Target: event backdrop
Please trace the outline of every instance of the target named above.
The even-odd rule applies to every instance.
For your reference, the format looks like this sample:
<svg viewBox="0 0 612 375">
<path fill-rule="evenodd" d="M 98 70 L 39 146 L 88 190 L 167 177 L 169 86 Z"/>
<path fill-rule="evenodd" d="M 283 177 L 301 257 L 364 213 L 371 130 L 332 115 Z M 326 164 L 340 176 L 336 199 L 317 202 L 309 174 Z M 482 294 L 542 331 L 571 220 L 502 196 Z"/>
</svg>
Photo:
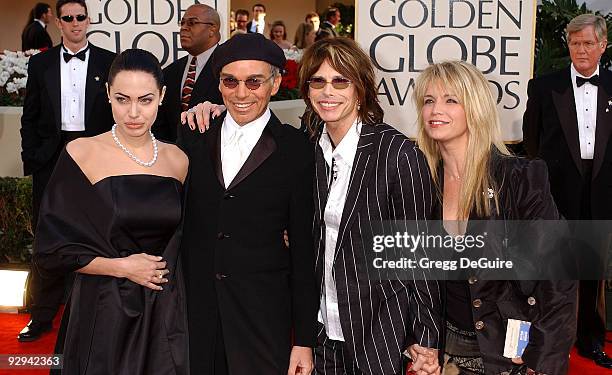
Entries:
<svg viewBox="0 0 612 375">
<path fill-rule="evenodd" d="M 451 59 L 461 59 L 476 65 L 486 76 L 497 99 L 503 130 L 504 141 L 518 141 L 522 139 L 521 124 L 527 98 L 527 84 L 532 72 L 535 26 L 536 0 L 357 0 L 356 38 L 372 59 L 378 70 L 377 88 L 379 97 L 385 111 L 385 121 L 412 137 L 416 136 L 416 115 L 412 97 L 415 77 L 430 63 Z"/>
<path fill-rule="evenodd" d="M 428 63 L 451 59 L 460 59 L 473 63 L 485 73 L 497 98 L 502 121 L 503 133 L 505 141 L 518 141 L 522 139 L 521 125 L 527 97 L 527 83 L 532 73 L 534 46 L 536 0 L 356 0 L 356 38 L 371 57 L 378 71 L 377 91 L 385 112 L 385 121 L 412 137 L 416 136 L 416 114 L 411 97 L 415 78 Z M 223 0 L 87 0 L 91 19 L 90 40 L 96 45 L 116 51 L 137 47 L 152 51 L 165 66 L 185 54 L 180 45 L 178 23 L 187 8 L 194 3 L 208 4 L 218 10 L 222 24 L 222 41 L 226 39 L 230 1 Z"/>
<path fill-rule="evenodd" d="M 228 11 L 228 0 L 87 0 L 91 24 L 89 31 L 89 40 L 101 47 L 118 52 L 130 48 L 142 48 L 150 51 L 156 55 L 164 66 L 187 54 L 181 49 L 178 24 L 187 8 L 194 4 L 206 4 L 216 9 L 221 17 L 221 40 L 227 39 Z"/>
</svg>

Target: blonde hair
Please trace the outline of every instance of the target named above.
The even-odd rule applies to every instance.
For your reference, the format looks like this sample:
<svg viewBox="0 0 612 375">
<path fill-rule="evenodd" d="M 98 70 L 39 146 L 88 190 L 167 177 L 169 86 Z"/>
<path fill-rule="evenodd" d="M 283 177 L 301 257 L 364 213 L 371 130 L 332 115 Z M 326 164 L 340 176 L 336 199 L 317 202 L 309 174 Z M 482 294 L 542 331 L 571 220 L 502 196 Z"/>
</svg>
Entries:
<svg viewBox="0 0 612 375">
<path fill-rule="evenodd" d="M 456 95 L 465 112 L 469 136 L 461 187 L 459 194 L 458 215 L 459 219 L 467 219 L 472 211 L 481 217 L 489 216 L 491 212 L 491 205 L 487 193 L 489 188 L 497 190 L 496 184 L 492 177 L 490 164 L 492 151 L 495 150 L 503 155 L 511 155 L 502 140 L 500 122 L 496 104 L 487 80 L 475 66 L 462 61 L 447 61 L 431 65 L 420 74 L 415 83 L 413 99 L 417 108 L 418 120 L 418 145 L 425 155 L 435 184 L 440 195 L 442 190 L 438 176 L 439 165 L 442 159 L 437 142 L 427 135 L 422 112 L 425 96 L 429 86 L 438 84 L 450 93 Z M 497 195 L 495 193 L 495 205 L 498 206 Z"/>
<path fill-rule="evenodd" d="M 570 35 L 573 33 L 578 32 L 589 26 L 593 26 L 598 42 L 603 42 L 607 41 L 607 28 L 606 21 L 601 15 L 590 14 L 586 14 L 582 14 L 572 19 L 569 23 L 566 28 L 566 37 L 568 44 L 570 41 Z"/>
</svg>

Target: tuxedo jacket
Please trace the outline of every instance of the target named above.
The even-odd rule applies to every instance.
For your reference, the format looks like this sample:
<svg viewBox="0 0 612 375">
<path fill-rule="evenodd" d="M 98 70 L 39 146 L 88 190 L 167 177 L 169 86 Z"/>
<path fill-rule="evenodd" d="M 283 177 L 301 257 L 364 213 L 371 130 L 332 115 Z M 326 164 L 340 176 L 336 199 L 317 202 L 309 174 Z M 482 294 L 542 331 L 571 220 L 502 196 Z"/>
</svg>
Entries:
<svg viewBox="0 0 612 375">
<path fill-rule="evenodd" d="M 368 265 L 373 248 L 368 239 L 372 239 L 372 223 L 393 220 L 426 220 L 431 218 L 433 206 L 433 190 L 428 166 L 423 154 L 414 144 L 398 131 L 384 123 L 374 126 L 363 124 L 350 177 L 349 186 L 338 232 L 333 269 L 336 285 L 341 326 L 347 349 L 359 368 L 369 374 L 396 374 L 401 372 L 402 353 L 409 345 L 416 343 L 428 347 L 438 347 L 442 326 L 441 296 L 438 281 L 396 280 L 376 280 L 371 274 Z M 328 193 L 329 170 L 318 141 L 315 146 L 315 211 L 314 226 L 317 280 L 322 292 L 324 287 L 325 241 L 325 226 L 324 215 Z"/>
<path fill-rule="evenodd" d="M 312 234 L 313 203 L 312 199 L 313 151 L 304 135 L 289 125 L 282 124 L 273 114 L 248 158 L 228 188 L 224 186 L 221 162 L 221 127 L 225 114 L 213 121 L 210 129 L 204 134 L 196 133 L 197 138 L 184 139 L 179 135 L 179 144 L 190 157 L 190 175 L 187 183 L 181 254 L 184 260 L 190 340 L 191 374 L 211 374 L 217 334 L 217 329 L 221 329 L 230 374 L 287 374 L 292 340 L 294 345 L 313 347 L 316 340 L 317 293 L 315 279 Z M 291 243 L 289 249 L 284 245 L 283 232 L 288 231 Z"/>
<path fill-rule="evenodd" d="M 28 66 L 28 78 L 26 88 L 26 95 L 21 119 L 22 157 L 25 175 L 32 174 L 50 162 L 63 146 L 61 132 L 61 86 L 60 51 L 62 47 L 59 45 L 31 57 Z M 109 130 L 113 124 L 112 114 L 104 83 L 107 81 L 109 68 L 115 56 L 112 52 L 97 47 L 89 43 L 90 49 L 86 79 L 85 98 L 85 130 L 86 136 L 93 136 Z"/>
<path fill-rule="evenodd" d="M 172 63 L 163 70 L 164 82 L 166 86 L 166 93 L 162 104 L 152 130 L 156 137 L 165 141 L 174 142 L 177 140 L 177 132 L 183 132 L 182 137 L 185 138 L 196 136 L 188 127 L 184 127 L 180 125 L 181 103 L 183 83 L 183 76 L 186 66 L 189 62 L 190 56 L 188 55 Z M 205 101 L 209 101 L 213 103 L 222 103 L 222 98 L 219 89 L 219 80 L 214 78 L 212 70 L 211 57 L 204 66 L 194 85 L 190 101 L 189 108 Z"/>
<path fill-rule="evenodd" d="M 25 28 L 22 34 L 22 51 L 33 49 L 49 49 L 53 47 L 53 44 L 50 36 L 46 30 L 38 21 L 34 21 L 29 25 Z"/>
<path fill-rule="evenodd" d="M 548 166 L 552 194 L 561 214 L 568 219 L 579 219 L 582 190 L 582 165 L 580 151 L 576 109 L 570 71 L 569 67 L 555 73 L 530 80 L 528 87 L 528 95 L 527 108 L 523 118 L 523 135 L 525 148 L 529 156 L 542 158 Z M 592 176 L 590 190 L 592 219 L 612 219 L 612 73 L 600 67 L 600 84 L 598 88 L 596 129 Z"/>
</svg>

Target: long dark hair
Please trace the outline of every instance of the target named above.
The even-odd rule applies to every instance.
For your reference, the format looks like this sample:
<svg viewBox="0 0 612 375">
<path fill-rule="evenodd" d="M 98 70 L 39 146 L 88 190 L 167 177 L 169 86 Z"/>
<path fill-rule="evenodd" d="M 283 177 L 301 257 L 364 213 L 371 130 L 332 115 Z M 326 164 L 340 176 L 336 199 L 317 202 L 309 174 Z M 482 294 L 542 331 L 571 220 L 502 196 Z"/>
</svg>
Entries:
<svg viewBox="0 0 612 375">
<path fill-rule="evenodd" d="M 358 117 L 364 124 L 373 125 L 382 123 L 384 114 L 377 98 L 374 68 L 370 59 L 357 43 L 351 39 L 343 37 L 329 38 L 318 41 L 306 49 L 301 61 L 299 73 L 299 81 L 300 93 L 306 104 L 306 110 L 302 119 L 306 125 L 311 137 L 316 137 L 323 122 L 313 108 L 309 96 L 308 80 L 318 69 L 326 61 L 337 71 L 350 80 L 355 89 L 360 107 L 358 111 Z"/>
<path fill-rule="evenodd" d="M 127 49 L 117 56 L 114 60 L 110 68 L 108 76 L 108 85 L 112 86 L 114 80 L 118 73 L 125 71 L 138 71 L 151 74 L 155 80 L 158 88 L 160 92 L 164 84 L 162 70 L 159 62 L 153 54 L 145 50 L 139 49 Z"/>
</svg>

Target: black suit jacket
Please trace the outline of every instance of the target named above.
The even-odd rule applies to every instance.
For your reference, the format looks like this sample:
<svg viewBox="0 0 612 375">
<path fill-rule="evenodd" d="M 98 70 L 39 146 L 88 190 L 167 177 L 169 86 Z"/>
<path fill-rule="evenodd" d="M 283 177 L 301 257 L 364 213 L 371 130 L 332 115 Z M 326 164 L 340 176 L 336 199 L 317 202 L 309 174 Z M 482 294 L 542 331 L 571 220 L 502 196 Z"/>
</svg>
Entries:
<svg viewBox="0 0 612 375">
<path fill-rule="evenodd" d="M 442 328 L 441 296 L 438 281 L 408 280 L 378 280 L 368 272 L 372 244 L 367 241 L 372 238 L 372 222 L 392 220 L 426 220 L 431 218 L 433 203 L 433 193 L 429 170 L 423 154 L 414 144 L 398 131 L 384 123 L 374 126 L 363 124 L 351 174 L 350 182 L 339 228 L 333 268 L 336 284 L 340 319 L 347 350 L 351 351 L 351 356 L 369 374 L 400 374 L 402 363 L 402 352 L 414 342 L 427 347 L 438 347 Z M 317 279 L 321 291 L 324 287 L 325 235 L 324 213 L 327 201 L 329 170 L 318 142 L 315 146 L 316 173 L 315 180 L 315 242 Z"/>
<path fill-rule="evenodd" d="M 324 33 L 328 33 L 330 37 L 337 37 L 339 36 L 336 30 L 334 25 L 326 21 L 325 21 L 320 24 L 320 27 L 318 32 L 319 34 Z"/>
<path fill-rule="evenodd" d="M 35 21 L 28 26 L 27 25 L 22 34 L 22 51 L 33 49 L 49 49 L 53 47 L 53 44 L 50 36 L 46 30 L 38 21 Z"/>
<path fill-rule="evenodd" d="M 21 155 L 24 166 L 24 174 L 28 175 L 35 172 L 47 164 L 63 146 L 61 134 L 61 111 L 60 54 L 61 44 L 46 51 L 33 56 L 29 60 L 25 102 L 21 123 L 22 151 Z M 113 123 L 112 113 L 104 84 L 107 80 L 109 68 L 115 56 L 112 52 L 96 47 L 90 43 L 90 53 L 88 62 L 85 98 L 85 131 L 87 136 L 93 136 L 109 130 Z"/>
<path fill-rule="evenodd" d="M 164 81 L 166 86 L 166 92 L 164 100 L 152 129 L 153 132 L 157 138 L 171 142 L 175 142 L 177 138 L 177 132 L 183 132 L 182 137 L 191 137 L 195 136 L 188 127 L 180 125 L 181 103 L 183 82 L 182 80 L 186 65 L 190 62 L 191 56 L 188 55 L 172 63 L 163 70 Z M 189 108 L 205 101 L 209 101 L 213 103 L 222 103 L 222 98 L 219 89 L 219 82 L 213 75 L 211 62 L 212 56 L 203 68 L 195 83 L 192 93 Z"/>
<path fill-rule="evenodd" d="M 529 156 L 542 158 L 548 166 L 552 194 L 561 214 L 568 219 L 579 219 L 582 193 L 582 168 L 577 123 L 577 116 L 569 67 L 563 70 L 530 81 L 528 87 L 529 98 L 523 120 L 523 135 L 525 148 Z M 598 88 L 596 133 L 590 196 L 592 219 L 612 219 L 612 73 L 600 67 L 600 84 Z"/>
<path fill-rule="evenodd" d="M 181 251 L 184 261 L 189 323 L 191 374 L 211 374 L 215 341 L 220 320 L 230 374 L 287 374 L 292 335 L 294 345 L 314 347 L 316 336 L 317 292 L 315 283 L 312 232 L 313 205 L 312 198 L 313 160 L 312 149 L 303 134 L 289 125 L 284 125 L 273 115 L 244 165 L 228 188 L 224 188 L 220 155 L 220 137 L 224 113 L 205 134 L 197 134 L 194 143 L 179 137 L 179 144 L 188 153 L 190 160 L 190 176 L 187 184 L 183 234 Z M 291 248 L 286 248 L 282 233 L 286 228 L 291 239 Z"/>
</svg>

